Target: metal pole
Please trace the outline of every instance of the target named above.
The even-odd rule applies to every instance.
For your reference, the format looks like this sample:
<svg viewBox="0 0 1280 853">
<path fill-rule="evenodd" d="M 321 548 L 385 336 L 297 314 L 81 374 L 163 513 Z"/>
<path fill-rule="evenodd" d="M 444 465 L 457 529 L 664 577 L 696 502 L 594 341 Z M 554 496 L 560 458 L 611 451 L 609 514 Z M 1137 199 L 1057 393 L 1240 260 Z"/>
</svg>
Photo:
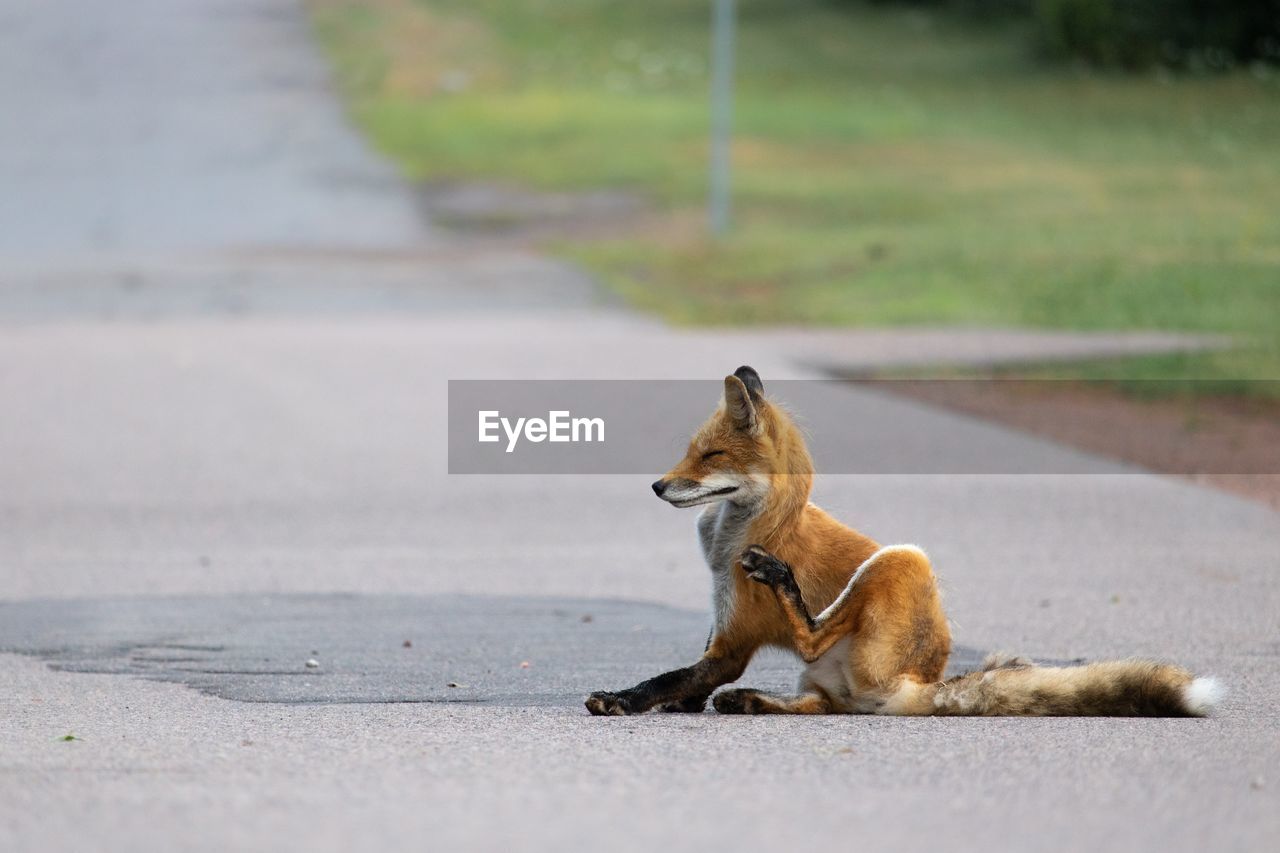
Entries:
<svg viewBox="0 0 1280 853">
<path fill-rule="evenodd" d="M 735 0 L 713 0 L 713 11 L 711 55 L 711 129 L 709 197 L 708 204 L 709 227 L 714 236 L 722 236 L 728 232 L 730 218 L 731 190 L 730 155 L 731 151 L 735 7 Z"/>
</svg>

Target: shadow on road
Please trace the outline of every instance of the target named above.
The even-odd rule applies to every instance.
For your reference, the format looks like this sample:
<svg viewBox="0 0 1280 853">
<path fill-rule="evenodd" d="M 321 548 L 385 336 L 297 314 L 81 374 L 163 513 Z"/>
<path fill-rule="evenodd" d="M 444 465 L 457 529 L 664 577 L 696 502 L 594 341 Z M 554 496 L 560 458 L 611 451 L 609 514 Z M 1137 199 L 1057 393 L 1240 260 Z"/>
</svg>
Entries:
<svg viewBox="0 0 1280 853">
<path fill-rule="evenodd" d="M 216 697 L 249 702 L 294 703 L 467 703 L 510 706 L 567 706 L 594 689 L 624 687 L 642 678 L 692 662 L 704 646 L 707 621 L 705 614 L 653 604 L 602 600 L 488 596 L 290 595 L 43 600 L 0 604 L 0 649 L 41 657 L 58 670 L 129 675 L 183 684 Z M 753 666 L 742 682 L 770 689 L 787 690 L 795 683 L 796 665 L 778 656 L 764 655 Z M 958 648 L 950 665 L 956 671 L 976 667 L 982 655 L 972 649 Z"/>
</svg>

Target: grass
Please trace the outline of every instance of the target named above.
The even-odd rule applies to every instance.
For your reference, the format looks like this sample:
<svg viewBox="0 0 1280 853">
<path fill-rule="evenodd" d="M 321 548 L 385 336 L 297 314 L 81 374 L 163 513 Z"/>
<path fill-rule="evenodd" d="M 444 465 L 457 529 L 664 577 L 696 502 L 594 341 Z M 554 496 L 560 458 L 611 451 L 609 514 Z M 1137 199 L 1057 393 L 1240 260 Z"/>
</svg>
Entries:
<svg viewBox="0 0 1280 853">
<path fill-rule="evenodd" d="M 722 242 L 708 239 L 700 225 L 706 166 L 708 3 L 685 0 L 309 0 L 359 124 L 413 177 L 499 180 L 537 188 L 625 187 L 645 195 L 671 223 L 615 239 L 566 241 L 554 248 L 588 266 L 633 304 L 679 323 L 939 324 L 1006 325 L 1080 329 L 1168 329 L 1232 334 L 1242 345 L 1230 353 L 1134 361 L 1135 374 L 1241 380 L 1280 377 L 1280 79 L 1258 71 L 1211 77 L 1111 76 L 1045 66 L 1030 55 L 1018 23 L 973 28 L 937 13 L 812 0 L 741 0 L 735 143 L 735 229 Z"/>
</svg>

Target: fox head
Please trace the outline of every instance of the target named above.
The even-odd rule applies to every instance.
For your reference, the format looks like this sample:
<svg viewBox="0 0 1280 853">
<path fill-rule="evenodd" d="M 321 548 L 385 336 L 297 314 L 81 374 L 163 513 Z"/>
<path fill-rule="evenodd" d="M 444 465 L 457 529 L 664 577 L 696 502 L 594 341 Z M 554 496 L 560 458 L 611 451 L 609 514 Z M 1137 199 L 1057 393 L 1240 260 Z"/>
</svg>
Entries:
<svg viewBox="0 0 1280 853">
<path fill-rule="evenodd" d="M 725 378 L 723 396 L 718 408 L 693 436 L 684 458 L 652 485 L 655 495 L 678 508 L 727 501 L 742 505 L 763 505 L 778 488 L 780 476 L 801 475 L 798 481 L 789 481 L 790 491 L 802 489 L 806 500 L 813 467 L 798 430 L 783 409 L 765 399 L 763 383 L 754 368 L 744 366 Z"/>
</svg>

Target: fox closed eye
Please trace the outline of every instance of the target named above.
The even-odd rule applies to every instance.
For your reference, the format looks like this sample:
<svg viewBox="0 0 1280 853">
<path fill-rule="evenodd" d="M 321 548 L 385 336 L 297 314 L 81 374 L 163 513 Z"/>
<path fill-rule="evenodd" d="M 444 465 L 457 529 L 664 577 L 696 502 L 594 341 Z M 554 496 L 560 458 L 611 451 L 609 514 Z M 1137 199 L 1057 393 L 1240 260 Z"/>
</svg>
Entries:
<svg viewBox="0 0 1280 853">
<path fill-rule="evenodd" d="M 705 453 L 701 456 L 701 461 L 706 461 L 714 457 L 719 456 L 724 454 L 726 452 L 723 450 L 713 450 Z"/>
</svg>

